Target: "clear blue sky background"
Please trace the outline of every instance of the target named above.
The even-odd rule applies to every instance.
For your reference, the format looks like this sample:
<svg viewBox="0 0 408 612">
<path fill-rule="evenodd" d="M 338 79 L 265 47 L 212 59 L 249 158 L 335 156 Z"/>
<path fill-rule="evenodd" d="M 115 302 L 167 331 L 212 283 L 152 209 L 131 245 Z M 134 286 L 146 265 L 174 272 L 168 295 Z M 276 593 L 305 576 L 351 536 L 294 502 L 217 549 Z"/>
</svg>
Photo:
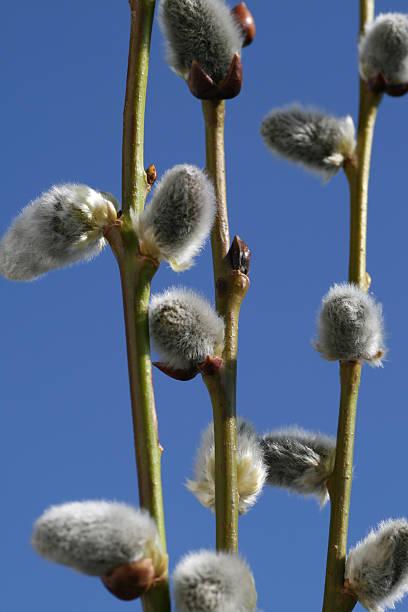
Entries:
<svg viewBox="0 0 408 612">
<path fill-rule="evenodd" d="M 339 395 L 338 364 L 323 361 L 310 345 L 320 300 L 332 284 L 347 279 L 348 235 L 348 188 L 341 173 L 325 185 L 295 166 L 271 157 L 259 137 L 259 123 L 270 108 L 297 101 L 356 119 L 358 96 L 356 49 L 358 2 L 247 0 L 257 22 L 257 39 L 243 54 L 245 83 L 241 96 L 228 103 L 226 135 L 230 233 L 242 235 L 253 251 L 250 290 L 242 307 L 239 353 L 238 412 L 251 420 L 260 432 L 292 424 L 330 434 L 336 433 Z M 100 497 L 138 503 L 130 413 L 120 287 L 115 260 L 108 249 L 92 263 L 56 271 L 33 283 L 12 283 L 0 278 L 2 359 L 0 372 L 2 397 L 1 457 L 3 502 L 1 506 L 3 581 L 0 608 L 5 611 L 77 612 L 141 610 L 140 602 L 122 603 L 112 597 L 98 581 L 39 559 L 29 546 L 32 523 L 50 504 Z M 75 0 L 55 2 L 23 0 L 3 6 L 1 27 L 2 87 L 1 106 L 2 162 L 1 235 L 21 208 L 52 184 L 71 180 L 121 195 L 121 128 L 128 46 L 128 5 L 126 0 Z M 408 515 L 406 478 L 408 417 L 406 388 L 408 344 L 407 233 L 407 186 L 408 98 L 386 98 L 381 105 L 375 134 L 369 205 L 368 265 L 374 293 L 384 306 L 389 353 L 384 369 L 374 370 L 364 365 L 358 411 L 349 541 L 352 545 L 382 519 Z M 322 600 L 330 508 L 320 511 L 315 501 L 267 488 L 255 507 L 240 520 L 240 549 L 254 571 L 261 610 L 318 610 Z M 190 473 L 201 431 L 211 419 L 210 403 L 200 378 L 181 384 L 155 371 L 154 380 L 163 455 L 164 498 L 171 569 L 186 551 L 214 547 L 214 518 L 182 485 Z M 147 104 L 145 163 L 155 163 L 159 173 L 181 162 L 205 165 L 201 105 L 164 62 L 163 40 L 156 22 L 153 33 Z M 154 279 L 153 292 L 175 284 L 193 287 L 212 299 L 211 261 L 208 245 L 192 270 L 177 275 L 164 264 Z M 404 0 L 377 0 L 377 12 L 406 11 Z M 408 611 L 408 599 L 398 609 Z"/>
</svg>

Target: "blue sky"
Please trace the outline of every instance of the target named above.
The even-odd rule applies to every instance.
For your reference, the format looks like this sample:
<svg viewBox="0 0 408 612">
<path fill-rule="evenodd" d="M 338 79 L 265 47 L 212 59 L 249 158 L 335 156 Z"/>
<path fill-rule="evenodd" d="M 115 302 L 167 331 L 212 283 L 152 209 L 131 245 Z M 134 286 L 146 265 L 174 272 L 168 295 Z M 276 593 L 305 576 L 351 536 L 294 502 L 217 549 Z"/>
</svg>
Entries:
<svg viewBox="0 0 408 612">
<path fill-rule="evenodd" d="M 239 234 L 252 249 L 251 286 L 243 305 L 240 323 L 238 379 L 238 410 L 261 432 L 293 424 L 335 436 L 339 401 L 338 365 L 323 361 L 311 346 L 320 300 L 334 282 L 347 280 L 348 234 L 348 187 L 341 173 L 325 185 L 298 167 L 272 157 L 259 137 L 259 123 L 270 109 L 297 101 L 356 119 L 358 96 L 356 40 L 358 28 L 357 2 L 247 2 L 257 21 L 257 41 L 243 52 L 244 82 L 242 94 L 227 104 L 226 142 L 230 235 Z M 29 543 L 33 521 L 51 504 L 72 500 L 106 498 L 138 504 L 131 425 L 120 286 L 116 262 L 107 248 L 94 262 L 53 272 L 33 283 L 12 283 L 0 278 L 3 359 L 1 367 L 2 411 L 1 443 L 3 504 L 0 509 L 5 582 L 1 596 L 5 612 L 30 609 L 45 612 L 112 612 L 126 607 L 141 611 L 140 603 L 119 603 L 95 580 L 39 559 Z M 17 211 L 54 183 L 75 181 L 120 195 L 122 117 L 128 46 L 128 3 L 110 0 L 22 1 L 4 6 L 0 40 L 3 73 L 0 121 L 3 145 L 0 231 L 3 235 Z M 372 291 L 383 304 L 389 353 L 383 369 L 363 368 L 358 410 L 349 540 L 351 546 L 381 520 L 408 515 L 406 479 L 408 296 L 406 277 L 408 212 L 406 204 L 408 98 L 386 98 L 381 103 L 375 134 L 369 197 L 368 255 L 367 268 L 372 277 Z M 239 521 L 240 549 L 254 572 L 261 610 L 318 610 L 322 600 L 330 508 L 319 509 L 316 501 L 267 488 L 255 507 Z M 155 371 L 154 381 L 163 459 L 165 513 L 171 569 L 185 552 L 215 546 L 214 518 L 182 485 L 189 476 L 202 428 L 212 419 L 207 391 L 199 378 L 187 383 L 176 382 Z M 179 163 L 205 164 L 201 105 L 165 64 L 162 34 L 154 23 L 145 133 L 145 166 L 155 162 L 159 174 Z M 213 292 L 210 253 L 208 244 L 192 270 L 177 275 L 163 263 L 153 282 L 153 293 L 174 284 L 192 287 L 212 299 Z M 405 11 L 406 2 L 377 0 L 376 12 Z M 397 609 L 408 611 L 408 598 Z"/>
</svg>

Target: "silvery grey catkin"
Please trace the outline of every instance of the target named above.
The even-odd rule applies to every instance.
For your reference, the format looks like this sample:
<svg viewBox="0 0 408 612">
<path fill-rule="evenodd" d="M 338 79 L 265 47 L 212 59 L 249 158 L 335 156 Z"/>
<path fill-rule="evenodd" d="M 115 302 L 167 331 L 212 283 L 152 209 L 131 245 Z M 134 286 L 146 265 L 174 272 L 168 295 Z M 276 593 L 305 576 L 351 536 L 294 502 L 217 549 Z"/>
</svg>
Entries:
<svg viewBox="0 0 408 612">
<path fill-rule="evenodd" d="M 294 427 L 275 431 L 265 434 L 260 440 L 260 444 L 263 451 L 264 459 L 267 470 L 267 485 L 282 487 L 303 495 L 311 495 L 316 496 L 322 506 L 328 501 L 327 481 L 333 471 L 335 455 L 336 439 L 317 433 L 310 432 Z"/>
<path fill-rule="evenodd" d="M 381 366 L 385 351 L 383 333 L 382 305 L 376 303 L 373 297 L 362 290 L 356 285 L 347 283 L 334 285 L 323 299 L 321 308 L 318 318 L 317 341 L 312 343 L 325 359 L 332 361 L 340 360 L 345 361 L 366 361 L 371 365 L 375 367 Z"/>
<path fill-rule="evenodd" d="M 146 510 L 138 510 L 124 503 L 101 501 L 84 501 L 82 502 L 73 502 L 51 507 L 35 522 L 32 538 L 32 544 L 37 553 L 48 560 L 64 565 L 83 573 L 94 576 L 103 576 L 116 567 L 146 558 L 151 558 L 158 572 L 163 562 L 163 553 L 156 525 Z"/>
<path fill-rule="evenodd" d="M 374 80 L 381 73 L 391 85 L 403 84 L 408 82 L 408 16 L 399 13 L 380 14 L 372 23 L 367 24 L 359 44 L 359 69 L 361 78 L 366 81 Z"/>
<path fill-rule="evenodd" d="M 143 252 L 161 261 L 169 261 L 174 270 L 184 269 L 191 266 L 193 262 L 193 258 L 201 248 L 211 229 L 216 211 L 216 203 L 214 189 L 210 180 L 203 171 L 192 165 L 183 164 L 176 166 L 166 172 L 161 181 L 155 189 L 151 202 L 134 220 L 135 230 L 141 242 L 141 248 Z"/>
<path fill-rule="evenodd" d="M 297 104 L 288 107 L 272 110 L 263 120 L 260 130 L 266 146 L 276 154 L 290 161 L 299 163 L 307 170 L 320 174 L 326 180 L 336 173 L 346 160 L 353 157 L 356 145 L 355 138 L 355 128 L 351 117 L 336 118 L 310 108 L 303 108 Z"/>
<path fill-rule="evenodd" d="M 0 242 L 0 273 L 9 280 L 31 280 L 53 269 L 69 265 L 80 260 L 88 260 L 98 254 L 106 244 L 102 229 L 117 217 L 115 198 L 109 194 L 94 190 L 85 185 L 75 184 L 64 184 L 55 186 L 28 205 L 15 220 Z"/>
<path fill-rule="evenodd" d="M 160 294 L 154 295 L 151 300 L 149 311 L 150 334 L 154 346 L 167 366 L 176 369 L 188 369 L 205 360 L 208 355 L 213 356 L 222 350 L 224 335 L 224 324 L 223 319 L 219 317 L 211 305 L 204 299 L 192 291 L 184 288 L 172 288 Z"/>
<path fill-rule="evenodd" d="M 355 593 L 360 603 L 368 610 L 375 612 L 383 612 L 386 607 L 394 608 L 394 604 L 400 600 L 408 590 L 408 523 L 406 519 L 388 520 L 380 523 L 376 532 L 372 530 L 366 538 L 351 549 L 347 557 L 345 573 L 346 587 Z"/>
<path fill-rule="evenodd" d="M 256 501 L 262 490 L 267 474 L 263 458 L 263 453 L 259 443 L 258 436 L 252 425 L 241 417 L 237 418 L 237 486 L 239 499 L 238 508 L 239 514 L 244 514 Z M 212 421 L 203 432 L 194 467 L 195 474 L 193 479 L 187 481 L 187 486 L 204 506 L 215 512 L 215 456 L 214 425 Z"/>
<path fill-rule="evenodd" d="M 167 43 L 167 60 L 172 69 L 182 78 L 187 79 L 193 60 L 197 61 L 201 68 L 212 78 L 215 83 L 219 83 L 227 74 L 235 54 L 240 56 L 243 39 L 242 31 L 223 0 L 161 0 L 159 7 L 159 22 Z"/>
<path fill-rule="evenodd" d="M 202 551 L 188 554 L 180 561 L 173 574 L 173 584 L 175 600 L 178 612 L 249 612 L 255 610 L 257 598 L 254 581 L 251 571 L 239 555 L 225 552 Z"/>
</svg>

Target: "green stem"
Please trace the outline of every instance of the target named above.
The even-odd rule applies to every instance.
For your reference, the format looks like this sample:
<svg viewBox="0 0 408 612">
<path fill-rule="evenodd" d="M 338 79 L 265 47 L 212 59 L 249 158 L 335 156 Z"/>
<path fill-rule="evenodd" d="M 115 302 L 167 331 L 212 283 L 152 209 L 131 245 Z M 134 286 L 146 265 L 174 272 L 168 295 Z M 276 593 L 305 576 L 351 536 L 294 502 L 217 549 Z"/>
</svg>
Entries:
<svg viewBox="0 0 408 612">
<path fill-rule="evenodd" d="M 336 456 L 334 470 L 330 479 L 329 488 L 331 511 L 323 612 L 350 612 L 358 602 L 354 596 L 344 591 L 344 578 L 350 505 L 357 400 L 362 364 L 358 362 L 340 362 L 341 395 L 337 437 Z M 378 107 L 382 96 L 369 91 L 365 83 L 360 78 L 360 98 L 357 137 L 357 146 L 355 158 L 346 164 L 345 169 L 350 188 L 350 239 L 349 262 L 349 282 L 356 284 L 365 291 L 369 289 L 370 279 L 366 271 L 367 201 L 371 154 L 375 121 Z M 366 24 L 374 18 L 374 0 L 360 0 L 360 35 Z"/>
<path fill-rule="evenodd" d="M 144 123 L 146 94 L 149 60 L 151 33 L 156 0 L 129 0 L 131 12 L 131 23 L 126 91 L 123 119 L 122 168 L 122 207 L 124 216 L 127 216 L 130 210 L 141 211 L 144 205 L 147 186 L 147 181 L 143 163 Z"/>
<path fill-rule="evenodd" d="M 234 289 L 231 293 L 227 303 L 228 321 L 226 325 L 225 340 L 223 355 L 223 364 L 220 370 L 214 374 L 203 375 L 203 379 L 209 392 L 213 408 L 215 448 L 215 476 L 216 496 L 215 500 L 216 520 L 216 544 L 217 550 L 225 550 L 234 552 L 238 551 L 238 503 L 236 451 L 236 374 L 238 322 L 240 306 L 248 288 L 249 281 L 247 276 L 238 271 L 232 271 L 231 278 Z"/>
<path fill-rule="evenodd" d="M 151 281 L 158 267 L 158 262 L 139 254 L 137 237 L 130 222 L 130 210 L 139 211 L 143 209 L 148 186 L 143 160 L 144 130 L 144 117 L 151 32 L 156 0 L 129 0 L 131 12 L 131 25 L 128 68 L 123 124 L 122 177 L 122 199 L 123 217 L 108 228 L 105 233 L 118 262 L 122 287 L 129 377 L 140 506 L 147 509 L 157 524 L 164 554 L 166 550 L 161 478 L 161 449 L 158 438 L 151 366 L 148 315 L 148 307 Z M 165 579 L 142 596 L 143 612 L 169 612 L 171 607 L 167 575 Z"/>
<path fill-rule="evenodd" d="M 382 98 L 382 94 L 375 94 L 368 90 L 366 84 L 360 80 L 360 101 L 357 137 L 356 164 L 350 163 L 346 165 L 345 170 L 350 185 L 350 242 L 349 265 L 349 281 L 358 285 L 364 290 L 368 290 L 370 282 L 366 272 L 366 252 L 367 218 L 368 189 L 372 144 L 377 110 Z"/>
<path fill-rule="evenodd" d="M 133 423 L 135 449 L 138 479 L 140 506 L 147 509 L 155 521 L 160 535 L 163 551 L 166 552 L 166 546 L 161 478 L 161 449 L 158 438 L 157 425 L 152 379 L 148 317 L 148 309 L 151 281 L 157 269 L 158 265 L 156 261 L 140 255 L 132 244 L 126 244 L 126 235 L 121 230 L 123 225 L 119 222 L 108 230 L 105 234 L 117 259 L 121 277 L 126 337 L 128 366 Z M 167 579 L 142 596 L 144 612 L 168 612 L 170 608 L 170 599 Z"/>
<path fill-rule="evenodd" d="M 340 362 L 340 371 L 341 393 L 337 438 L 337 446 L 334 470 L 329 483 L 331 506 L 329 541 L 327 557 L 326 576 L 323 610 L 325 612 L 350 612 L 357 603 L 356 598 L 344 593 L 344 575 L 347 550 L 347 539 L 352 477 L 353 454 L 355 425 L 358 391 L 360 382 L 361 362 Z"/>
<path fill-rule="evenodd" d="M 215 282 L 224 277 L 229 268 L 226 264 L 225 259 L 230 247 L 229 227 L 227 209 L 224 134 L 225 112 L 225 100 L 204 100 L 202 104 L 205 126 L 206 150 L 206 170 L 213 182 L 215 190 L 217 203 L 217 216 L 211 234 L 211 241 L 213 257 L 214 278 Z M 216 291 L 216 303 L 217 309 L 222 315 L 225 310 L 226 292 Z"/>
<path fill-rule="evenodd" d="M 360 28 L 359 30 L 361 35 L 364 29 L 365 25 L 373 20 L 374 16 L 375 4 L 375 0 L 360 0 Z"/>
<path fill-rule="evenodd" d="M 208 389 L 213 407 L 214 421 L 215 451 L 216 526 L 216 542 L 217 550 L 238 551 L 238 504 L 236 446 L 236 374 L 238 323 L 240 307 L 249 285 L 248 277 L 244 274 L 232 269 L 227 256 L 230 246 L 226 193 L 224 139 L 225 102 L 218 100 L 203 100 L 206 142 L 206 170 L 214 185 L 217 203 L 217 214 L 211 235 L 215 289 L 215 298 L 217 311 L 225 320 L 225 342 L 222 356 L 223 365 L 220 371 L 215 374 L 202 376 Z"/>
</svg>

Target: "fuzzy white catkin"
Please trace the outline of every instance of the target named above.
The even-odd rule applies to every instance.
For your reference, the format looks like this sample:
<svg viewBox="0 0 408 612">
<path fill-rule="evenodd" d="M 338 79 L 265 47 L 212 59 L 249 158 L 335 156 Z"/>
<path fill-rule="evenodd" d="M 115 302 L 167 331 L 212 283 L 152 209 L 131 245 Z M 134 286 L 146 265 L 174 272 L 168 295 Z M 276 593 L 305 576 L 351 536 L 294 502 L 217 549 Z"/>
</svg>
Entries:
<svg viewBox="0 0 408 612">
<path fill-rule="evenodd" d="M 134 220 L 135 230 L 139 237 L 143 252 L 161 261 L 169 261 L 174 270 L 185 269 L 192 265 L 194 256 L 199 252 L 210 231 L 213 224 L 216 211 L 216 203 L 214 189 L 211 181 L 202 170 L 195 166 L 185 164 L 178 165 L 167 171 L 155 189 L 153 197 L 149 205 Z"/>
<path fill-rule="evenodd" d="M 237 422 L 237 486 L 239 499 L 238 508 L 239 514 L 244 514 L 256 501 L 262 490 L 266 477 L 266 467 L 264 463 L 262 450 L 260 446 L 257 434 L 252 425 L 239 416 Z M 203 432 L 194 467 L 195 477 L 187 482 L 187 487 L 205 507 L 209 507 L 215 513 L 215 456 L 214 425 L 212 421 Z"/>
<path fill-rule="evenodd" d="M 260 131 L 266 146 L 274 153 L 290 161 L 301 164 L 305 169 L 319 174 L 326 180 L 336 173 L 346 160 L 353 157 L 356 145 L 355 138 L 355 128 L 352 118 L 348 116 L 341 118 L 330 116 L 311 108 L 303 108 L 296 104 L 288 107 L 272 110 L 264 119 L 261 125 Z"/>
<path fill-rule="evenodd" d="M 328 501 L 327 480 L 333 471 L 336 442 L 334 438 L 317 433 L 310 432 L 294 427 L 275 431 L 265 434 L 260 441 L 267 470 L 267 484 L 274 486 L 286 488 L 299 494 L 316 496 L 322 507 Z"/>
<path fill-rule="evenodd" d="M 403 84 L 408 82 L 408 15 L 399 13 L 380 14 L 372 23 L 367 24 L 359 44 L 359 69 L 362 80 L 368 81 L 377 77 L 380 71 L 391 85 Z"/>
<path fill-rule="evenodd" d="M 178 564 L 173 575 L 173 585 L 175 600 L 178 612 L 247 612 L 255 610 L 257 598 L 253 576 L 249 568 L 239 555 L 225 552 L 202 551 L 188 554 Z"/>
<path fill-rule="evenodd" d="M 156 525 L 147 511 L 136 509 L 124 503 L 101 501 L 85 501 L 81 502 L 73 502 L 51 507 L 35 522 L 32 538 L 32 544 L 37 553 L 49 560 L 69 567 L 85 574 L 96 576 L 103 576 L 116 567 L 146 558 L 152 558 L 154 567 L 159 567 L 163 559 L 163 553 Z"/>
<path fill-rule="evenodd" d="M 188 369 L 197 364 L 204 361 L 208 355 L 213 356 L 222 349 L 224 337 L 224 324 L 223 320 L 206 300 L 194 292 L 184 288 L 172 288 L 162 293 L 154 295 L 151 300 L 149 311 L 150 334 L 154 346 L 167 366 L 176 369 Z"/>
<path fill-rule="evenodd" d="M 55 186 L 28 205 L 14 221 L 0 242 L 0 274 L 10 280 L 31 280 L 53 269 L 66 266 L 81 260 L 88 260 L 98 254 L 106 244 L 102 229 L 118 216 L 115 208 L 116 200 L 108 194 L 94 190 L 85 185 L 75 184 L 64 184 Z"/>
<path fill-rule="evenodd" d="M 235 54 L 240 56 L 243 38 L 242 31 L 223 0 L 161 0 L 159 7 L 159 23 L 166 39 L 167 53 L 167 60 L 172 69 L 180 76 L 187 79 L 193 60 L 197 61 L 201 68 L 217 83 L 226 77 Z"/>
<path fill-rule="evenodd" d="M 394 604 L 400 600 L 408 590 L 408 523 L 406 519 L 388 520 L 380 523 L 376 531 L 372 530 L 366 538 L 358 543 L 348 554 L 345 571 L 346 586 L 353 591 L 362 605 L 368 610 L 375 612 L 383 612 L 386 607 L 394 608 Z"/>
<path fill-rule="evenodd" d="M 318 318 L 317 341 L 312 343 L 325 359 L 332 361 L 340 360 L 345 361 L 366 361 L 374 367 L 382 366 L 382 359 L 385 354 L 382 311 L 382 305 L 376 303 L 373 297 L 362 290 L 356 285 L 347 283 L 334 285 L 324 297 Z"/>
</svg>

